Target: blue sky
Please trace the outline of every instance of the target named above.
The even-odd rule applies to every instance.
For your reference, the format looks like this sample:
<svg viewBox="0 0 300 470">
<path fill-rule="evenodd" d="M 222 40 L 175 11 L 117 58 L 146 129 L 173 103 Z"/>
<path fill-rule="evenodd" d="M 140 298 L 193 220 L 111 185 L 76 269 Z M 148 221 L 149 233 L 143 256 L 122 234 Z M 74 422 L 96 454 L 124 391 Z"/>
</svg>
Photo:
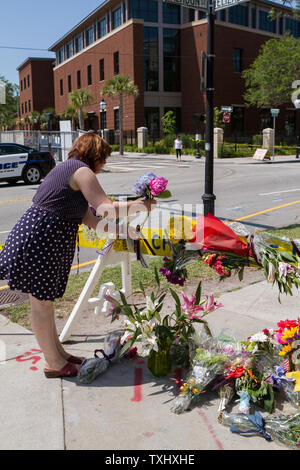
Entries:
<svg viewBox="0 0 300 470">
<path fill-rule="evenodd" d="M 0 12 L 0 74 L 13 83 L 19 83 L 17 68 L 27 57 L 52 57 L 53 53 L 47 52 L 48 48 L 69 30 L 83 19 L 87 15 L 101 4 L 104 0 L 13 0 L 8 1 L 1 1 Z M 47 51 L 24 50 L 20 49 L 8 49 L 2 47 L 44 49 Z"/>
</svg>

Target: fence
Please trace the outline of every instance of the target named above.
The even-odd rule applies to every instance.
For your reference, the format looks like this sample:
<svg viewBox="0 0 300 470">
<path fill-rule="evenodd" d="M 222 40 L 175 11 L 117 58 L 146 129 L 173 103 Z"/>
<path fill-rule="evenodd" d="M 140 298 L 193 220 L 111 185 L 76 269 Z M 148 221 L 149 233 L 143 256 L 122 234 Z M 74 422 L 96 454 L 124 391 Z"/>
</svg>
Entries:
<svg viewBox="0 0 300 470">
<path fill-rule="evenodd" d="M 82 133 L 80 132 L 67 132 L 53 131 L 49 132 L 45 131 L 34 131 L 17 130 L 13 131 L 8 131 L 0 132 L 0 143 L 15 143 L 33 148 L 40 151 L 49 151 L 53 156 L 57 162 L 63 162 L 67 157 L 67 155 L 77 137 Z"/>
</svg>

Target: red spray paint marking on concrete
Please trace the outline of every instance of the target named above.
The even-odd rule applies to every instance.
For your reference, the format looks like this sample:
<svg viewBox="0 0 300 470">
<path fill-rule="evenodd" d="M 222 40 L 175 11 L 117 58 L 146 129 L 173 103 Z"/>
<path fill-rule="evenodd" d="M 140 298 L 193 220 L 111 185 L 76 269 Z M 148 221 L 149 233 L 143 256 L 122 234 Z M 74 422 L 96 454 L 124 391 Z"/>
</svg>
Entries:
<svg viewBox="0 0 300 470">
<path fill-rule="evenodd" d="M 31 349 L 32 350 L 28 352 L 28 351 L 23 354 L 25 355 L 21 355 L 15 358 L 17 362 L 23 362 L 30 361 L 33 363 L 31 364 L 36 364 L 38 362 L 42 359 L 41 357 L 36 355 L 32 355 L 33 352 L 36 352 L 41 353 L 42 351 L 38 349 L 33 349 L 35 348 Z M 37 367 L 33 366 L 29 368 L 31 369 L 29 370 L 36 371 L 39 369 Z"/>
<path fill-rule="evenodd" d="M 176 385 L 177 393 L 179 393 L 181 385 L 182 385 L 182 368 L 177 368 L 174 372 L 175 383 Z"/>
<path fill-rule="evenodd" d="M 213 427 L 210 423 L 206 415 L 202 410 L 198 410 L 198 414 L 200 415 L 206 426 L 213 439 L 219 450 L 224 450 L 224 448 L 222 444 L 218 439 L 215 432 Z"/>
<path fill-rule="evenodd" d="M 143 372 L 142 368 L 135 368 L 134 390 L 134 397 L 130 400 L 133 402 L 140 402 L 142 399 L 142 384 Z"/>
</svg>

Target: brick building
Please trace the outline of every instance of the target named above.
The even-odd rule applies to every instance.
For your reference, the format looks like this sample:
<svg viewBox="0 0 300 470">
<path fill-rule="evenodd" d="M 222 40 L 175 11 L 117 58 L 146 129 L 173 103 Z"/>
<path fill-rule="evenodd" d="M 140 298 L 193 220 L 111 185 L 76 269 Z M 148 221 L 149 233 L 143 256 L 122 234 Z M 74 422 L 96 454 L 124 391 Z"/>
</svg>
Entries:
<svg viewBox="0 0 300 470">
<path fill-rule="evenodd" d="M 124 100 L 124 130 L 135 129 L 144 125 L 148 127 L 151 134 L 160 132 L 160 118 L 170 109 L 174 110 L 179 130 L 195 133 L 194 113 L 205 113 L 205 93 L 200 92 L 201 68 L 201 54 L 207 50 L 207 22 L 205 13 L 157 0 L 106 0 L 78 24 L 49 48 L 56 54 L 56 64 L 53 70 L 56 113 L 61 113 L 69 106 L 69 92 L 82 88 L 88 89 L 93 97 L 91 105 L 85 108 L 87 115 L 86 128 L 98 128 L 119 129 L 118 102 L 105 97 L 107 111 L 100 113 L 101 90 L 106 80 L 117 73 L 129 75 L 139 88 L 139 96 L 136 100 L 130 96 Z M 270 38 L 280 38 L 287 31 L 299 38 L 300 33 L 299 21 L 294 18 L 290 9 L 265 0 L 251 0 L 242 4 L 216 12 L 215 31 L 215 106 L 233 106 L 232 120 L 227 129 L 227 133 L 256 133 L 271 125 L 270 109 L 246 108 L 243 98 L 244 82 L 241 76 L 242 70 L 248 67 L 258 54 L 260 46 Z M 295 129 L 295 111 L 292 104 L 288 108 L 283 108 L 277 121 L 278 130 L 283 134 L 292 135 Z M 270 20 L 268 14 L 272 6 L 283 13 L 275 20 Z"/>
<path fill-rule="evenodd" d="M 33 58 L 29 57 L 17 69 L 19 72 L 20 107 L 19 113 L 22 120 L 26 116 L 30 116 L 33 110 L 41 113 L 45 108 L 55 108 L 53 77 L 53 66 L 56 62 L 52 59 L 46 58 Z"/>
</svg>

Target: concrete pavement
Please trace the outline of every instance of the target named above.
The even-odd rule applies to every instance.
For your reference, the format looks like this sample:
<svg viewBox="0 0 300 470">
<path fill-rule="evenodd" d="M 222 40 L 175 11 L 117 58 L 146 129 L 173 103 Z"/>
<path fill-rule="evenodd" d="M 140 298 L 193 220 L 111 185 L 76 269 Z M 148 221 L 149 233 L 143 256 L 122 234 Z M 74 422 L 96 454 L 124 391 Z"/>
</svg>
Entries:
<svg viewBox="0 0 300 470">
<path fill-rule="evenodd" d="M 174 450 L 285 450 L 283 446 L 275 442 L 268 442 L 260 437 L 247 438 L 230 433 L 229 429 L 218 423 L 217 414 L 219 399 L 215 393 L 204 393 L 202 404 L 179 416 L 170 412 L 170 404 L 178 392 L 175 380 L 180 371 L 175 371 L 167 378 L 155 379 L 148 370 L 146 360 L 136 359 L 113 365 L 90 385 L 78 384 L 75 379 L 45 379 L 43 372 L 43 359 L 32 333 L 0 315 L 0 378 L 1 413 L 0 434 L 0 449 L 21 450 L 61 450 Z M 273 328 L 280 319 L 296 318 L 299 313 L 299 295 L 297 290 L 293 297 L 282 296 L 282 303 L 277 302 L 277 290 L 264 281 L 222 295 L 219 299 L 225 306 L 214 312 L 208 320 L 213 332 L 217 334 L 223 330 L 241 339 L 264 328 Z M 80 332 L 76 330 L 70 342 L 64 346 L 71 352 L 92 357 L 94 350 L 103 347 L 104 334 L 115 325 L 108 324 L 107 319 L 96 318 L 93 325 Z M 295 409 L 284 402 L 284 411 L 294 413 Z M 4 347 L 6 347 L 6 361 L 1 363 Z M 92 309 L 87 315 L 94 315 Z M 238 411 L 235 404 L 232 411 Z"/>
</svg>

